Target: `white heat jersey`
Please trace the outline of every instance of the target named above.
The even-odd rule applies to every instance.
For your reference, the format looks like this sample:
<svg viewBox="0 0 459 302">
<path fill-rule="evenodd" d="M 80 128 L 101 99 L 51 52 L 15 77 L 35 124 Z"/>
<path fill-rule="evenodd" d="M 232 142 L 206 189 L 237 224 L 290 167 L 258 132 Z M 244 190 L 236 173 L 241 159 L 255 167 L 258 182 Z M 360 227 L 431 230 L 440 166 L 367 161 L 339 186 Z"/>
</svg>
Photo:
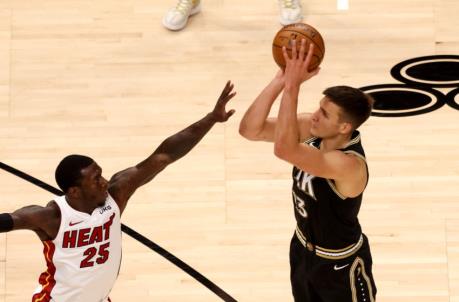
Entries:
<svg viewBox="0 0 459 302">
<path fill-rule="evenodd" d="M 54 198 L 61 211 L 61 221 L 58 233 L 54 240 L 44 241 L 44 254 L 48 269 L 40 275 L 39 281 L 40 285 L 33 295 L 32 302 L 99 302 L 106 301 L 118 275 L 121 261 L 121 235 L 120 212 L 118 206 L 110 195 L 106 199 L 104 206 L 96 208 L 91 215 L 77 211 L 69 206 L 64 196 Z"/>
</svg>

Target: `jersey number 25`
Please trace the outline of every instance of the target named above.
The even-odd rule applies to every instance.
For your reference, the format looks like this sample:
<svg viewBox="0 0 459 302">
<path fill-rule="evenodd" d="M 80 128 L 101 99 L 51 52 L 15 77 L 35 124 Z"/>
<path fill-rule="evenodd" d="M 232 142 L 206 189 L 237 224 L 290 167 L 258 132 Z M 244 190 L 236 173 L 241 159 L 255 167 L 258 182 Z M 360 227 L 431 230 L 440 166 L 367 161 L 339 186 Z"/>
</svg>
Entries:
<svg viewBox="0 0 459 302">
<path fill-rule="evenodd" d="M 110 244 L 108 241 L 107 243 L 100 245 L 98 250 L 94 247 L 92 247 L 88 248 L 83 254 L 87 257 L 81 261 L 80 268 L 92 267 L 95 263 L 99 264 L 103 264 L 104 263 L 108 260 L 109 256 L 109 250 L 107 250 Z M 96 256 L 96 255 L 97 253 L 97 257 L 94 262 L 93 258 Z"/>
</svg>

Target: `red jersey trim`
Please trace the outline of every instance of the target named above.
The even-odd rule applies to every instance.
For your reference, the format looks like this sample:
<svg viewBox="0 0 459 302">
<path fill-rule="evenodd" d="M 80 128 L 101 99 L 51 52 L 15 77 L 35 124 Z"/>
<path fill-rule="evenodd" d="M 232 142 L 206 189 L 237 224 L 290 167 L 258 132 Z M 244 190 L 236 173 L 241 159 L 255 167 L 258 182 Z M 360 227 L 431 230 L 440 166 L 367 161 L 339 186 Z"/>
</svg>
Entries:
<svg viewBox="0 0 459 302">
<path fill-rule="evenodd" d="M 54 243 L 50 240 L 46 241 L 43 241 L 44 247 L 43 251 L 45 258 L 47 266 L 47 270 L 41 274 L 39 278 L 39 282 L 42 286 L 42 290 L 40 293 L 34 294 L 32 298 L 32 302 L 49 302 L 51 299 L 51 292 L 53 288 L 56 283 L 54 277 L 56 270 L 53 261 L 53 256 L 55 251 L 55 247 Z"/>
</svg>

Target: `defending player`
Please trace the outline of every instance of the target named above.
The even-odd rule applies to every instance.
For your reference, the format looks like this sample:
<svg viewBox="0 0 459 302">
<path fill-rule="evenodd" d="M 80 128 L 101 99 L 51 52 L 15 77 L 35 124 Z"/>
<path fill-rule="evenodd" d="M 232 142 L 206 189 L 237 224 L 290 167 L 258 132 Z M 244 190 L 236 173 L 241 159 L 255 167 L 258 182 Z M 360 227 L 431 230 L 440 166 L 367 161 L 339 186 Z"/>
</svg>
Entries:
<svg viewBox="0 0 459 302">
<path fill-rule="evenodd" d="M 147 183 L 170 164 L 187 154 L 205 135 L 216 122 L 225 122 L 234 114 L 234 110 L 226 111 L 225 107 L 228 101 L 235 95 L 232 84 L 228 81 L 213 110 L 202 119 L 164 140 L 150 156 L 138 164 L 117 173 L 108 181 L 102 176 L 102 170 L 94 160 L 86 156 L 78 155 L 69 155 L 60 162 L 55 172 L 57 183 L 65 195 L 55 198 L 44 207 L 36 205 L 28 206 L 11 213 L 0 214 L 0 232 L 23 229 L 34 231 L 43 243 L 47 269 L 39 278 L 39 286 L 33 296 L 32 302 L 52 301 L 57 302 L 103 302 L 110 301 L 109 295 L 119 272 L 121 257 L 121 230 L 120 217 L 133 193 L 141 186 Z"/>
</svg>

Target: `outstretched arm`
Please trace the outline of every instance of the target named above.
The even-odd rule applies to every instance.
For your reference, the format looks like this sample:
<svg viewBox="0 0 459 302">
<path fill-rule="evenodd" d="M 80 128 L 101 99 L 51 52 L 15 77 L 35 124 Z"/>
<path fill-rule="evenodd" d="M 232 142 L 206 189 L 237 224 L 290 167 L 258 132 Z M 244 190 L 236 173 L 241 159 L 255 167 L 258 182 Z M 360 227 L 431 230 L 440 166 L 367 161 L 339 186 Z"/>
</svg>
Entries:
<svg viewBox="0 0 459 302">
<path fill-rule="evenodd" d="M 47 240 L 54 239 L 58 232 L 60 221 L 60 212 L 57 206 L 54 202 L 50 202 L 46 207 L 35 205 L 27 206 L 10 213 L 6 213 L 0 214 L 0 232 L 6 232 L 14 230 L 20 230 L 22 229 L 35 231 L 41 240 Z"/>
<path fill-rule="evenodd" d="M 217 122 L 225 122 L 234 114 L 235 110 L 226 111 L 225 107 L 228 102 L 236 93 L 232 91 L 234 86 L 228 81 L 219 98 L 212 112 L 208 114 L 200 120 L 191 125 L 179 132 L 169 137 L 161 143 L 157 149 L 147 158 L 135 166 L 126 169 L 115 174 L 111 179 L 109 183 L 109 191 L 116 201 L 122 213 L 129 199 L 136 189 L 152 180 L 155 176 L 170 164 L 184 156 L 198 144 L 198 143 L 212 127 Z"/>
</svg>

